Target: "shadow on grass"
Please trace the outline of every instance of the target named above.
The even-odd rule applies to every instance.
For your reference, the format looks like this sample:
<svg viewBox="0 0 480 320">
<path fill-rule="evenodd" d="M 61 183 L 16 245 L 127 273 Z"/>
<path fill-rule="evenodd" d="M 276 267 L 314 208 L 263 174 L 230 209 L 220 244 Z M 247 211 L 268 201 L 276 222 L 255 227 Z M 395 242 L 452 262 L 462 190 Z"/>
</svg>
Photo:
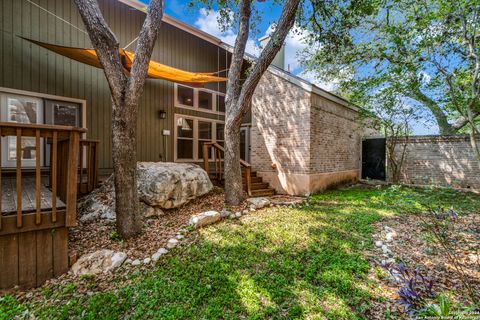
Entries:
<svg viewBox="0 0 480 320">
<path fill-rule="evenodd" d="M 362 252 L 371 245 L 372 224 L 383 217 L 398 213 L 406 207 L 424 206 L 425 195 L 420 193 L 388 193 L 384 190 L 353 190 L 328 192 L 311 198 L 308 206 L 300 208 L 271 208 L 258 211 L 239 220 L 230 220 L 194 233 L 189 236 L 195 239 L 162 259 L 154 270 L 132 276 L 132 283 L 116 291 L 97 293 L 92 296 L 84 295 L 34 306 L 25 305 L 40 318 L 67 318 L 114 319 L 118 318 L 151 319 L 277 319 L 312 318 L 349 319 L 366 318 L 372 298 L 367 277 L 369 266 Z M 24 310 L 23 306 L 12 304 L 16 307 Z"/>
</svg>

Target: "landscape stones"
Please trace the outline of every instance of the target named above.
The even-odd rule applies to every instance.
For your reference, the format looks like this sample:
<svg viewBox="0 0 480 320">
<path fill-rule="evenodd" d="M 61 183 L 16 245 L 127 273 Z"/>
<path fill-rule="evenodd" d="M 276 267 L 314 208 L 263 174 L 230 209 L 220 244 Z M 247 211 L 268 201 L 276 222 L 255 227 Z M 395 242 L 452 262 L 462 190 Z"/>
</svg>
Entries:
<svg viewBox="0 0 480 320">
<path fill-rule="evenodd" d="M 132 261 L 132 266 L 139 266 L 141 263 L 142 262 L 138 259 L 134 259 L 136 260 Z"/>
<path fill-rule="evenodd" d="M 254 198 L 249 198 L 248 197 L 247 202 L 251 204 L 251 208 L 258 209 L 264 208 L 266 206 L 270 205 L 270 201 L 268 198 L 262 197 L 256 197 Z"/>
<path fill-rule="evenodd" d="M 126 253 L 120 252 L 116 252 L 112 250 L 102 249 L 89 254 L 84 255 L 73 265 L 71 270 L 75 275 L 90 274 L 94 274 L 105 273 L 113 270 L 117 268 L 123 264 L 127 257 Z"/>
<path fill-rule="evenodd" d="M 151 262 L 151 258 L 149 257 L 148 257 L 144 259 L 143 262 L 145 264 L 149 264 Z"/>
<path fill-rule="evenodd" d="M 242 216 L 241 212 L 236 212 L 235 215 L 235 217 L 240 218 Z"/>
<path fill-rule="evenodd" d="M 153 254 L 151 258 L 153 262 L 154 261 L 155 262 L 159 260 L 159 259 L 162 255 L 161 253 L 157 252 Z"/>
<path fill-rule="evenodd" d="M 208 211 L 196 215 L 191 217 L 189 221 L 190 225 L 196 228 L 200 228 L 205 226 L 211 224 L 215 223 L 222 219 L 222 217 L 220 213 L 216 211 Z"/>
<path fill-rule="evenodd" d="M 175 247 L 178 243 L 178 240 L 174 238 L 172 238 L 168 240 L 167 244 L 167 248 L 171 249 Z"/>
<path fill-rule="evenodd" d="M 167 253 L 168 251 L 168 250 L 164 248 L 161 248 L 156 252 L 162 255 Z"/>
<path fill-rule="evenodd" d="M 376 247 L 381 248 L 383 246 L 383 242 L 379 240 L 377 241 L 375 241 L 375 245 Z"/>
</svg>

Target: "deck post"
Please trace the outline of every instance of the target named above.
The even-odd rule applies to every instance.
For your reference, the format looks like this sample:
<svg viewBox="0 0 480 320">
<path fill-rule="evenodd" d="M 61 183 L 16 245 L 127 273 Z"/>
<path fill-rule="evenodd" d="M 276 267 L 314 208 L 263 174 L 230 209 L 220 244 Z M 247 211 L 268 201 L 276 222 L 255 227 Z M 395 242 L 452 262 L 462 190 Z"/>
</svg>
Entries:
<svg viewBox="0 0 480 320">
<path fill-rule="evenodd" d="M 79 132 L 71 131 L 70 136 L 68 143 L 67 175 L 66 190 L 66 220 L 65 224 L 67 228 L 68 227 L 76 226 L 76 208 L 77 186 L 77 173 L 80 143 L 80 136 Z"/>
</svg>

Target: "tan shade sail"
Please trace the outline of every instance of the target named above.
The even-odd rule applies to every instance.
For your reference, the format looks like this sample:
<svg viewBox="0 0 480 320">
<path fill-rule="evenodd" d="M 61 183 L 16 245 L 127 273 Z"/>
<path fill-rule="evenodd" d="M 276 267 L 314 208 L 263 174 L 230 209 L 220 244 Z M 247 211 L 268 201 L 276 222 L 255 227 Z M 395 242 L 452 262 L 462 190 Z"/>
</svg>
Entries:
<svg viewBox="0 0 480 320">
<path fill-rule="evenodd" d="M 148 77 L 154 79 L 161 79 L 193 85 L 201 85 L 212 82 L 223 82 L 227 81 L 227 78 L 215 76 L 215 73 L 200 73 L 190 72 L 168 66 L 154 61 L 150 61 L 148 71 Z M 99 68 L 102 68 L 101 64 L 94 49 L 89 49 L 69 47 L 56 45 L 51 44 L 29 39 L 23 37 L 21 38 L 42 47 L 48 50 L 82 63 Z M 132 67 L 134 56 L 132 52 L 126 51 L 120 48 L 119 53 L 123 67 L 124 67 L 129 73 Z"/>
</svg>

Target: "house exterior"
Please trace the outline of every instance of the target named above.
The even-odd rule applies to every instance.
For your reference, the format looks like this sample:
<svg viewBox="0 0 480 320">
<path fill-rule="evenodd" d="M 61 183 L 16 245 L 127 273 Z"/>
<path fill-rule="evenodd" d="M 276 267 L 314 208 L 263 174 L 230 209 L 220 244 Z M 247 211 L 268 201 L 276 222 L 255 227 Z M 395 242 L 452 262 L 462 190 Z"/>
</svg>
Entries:
<svg viewBox="0 0 480 320">
<path fill-rule="evenodd" d="M 91 45 L 73 1 L 37 0 L 27 1 L 1 0 L 0 63 L 0 121 L 71 125 L 88 129 L 85 138 L 100 140 L 100 171 L 107 173 L 112 171 L 111 144 L 111 107 L 109 89 L 102 70 L 63 57 L 23 40 L 19 36 L 59 45 L 87 48 Z M 330 186 L 359 179 L 362 130 L 357 125 L 358 112 L 348 102 L 272 65 L 264 76 L 254 96 L 251 114 L 247 115 L 242 126 L 241 157 L 251 163 L 253 170 L 278 192 L 305 195 L 322 190 Z M 225 83 L 211 83 L 202 88 L 195 88 L 163 80 L 147 80 L 140 106 L 138 126 L 138 161 L 202 162 L 202 143 L 211 140 L 223 146 L 225 110 Z M 218 39 L 166 15 L 151 59 L 173 67 L 194 72 L 218 72 L 219 76 L 226 77 L 231 58 L 230 47 Z M 98 0 L 105 19 L 124 47 L 137 37 L 144 18 L 143 4 L 134 0 Z M 35 153 L 24 151 L 31 147 L 27 138 L 22 141 L 23 154 L 22 165 L 28 170 L 34 161 Z M 2 144 L 2 168 L 11 167 L 9 155 L 16 146 L 10 140 Z M 47 165 L 49 153 L 45 145 L 40 154 L 42 164 Z M 128 49 L 134 51 L 134 42 Z"/>
</svg>

